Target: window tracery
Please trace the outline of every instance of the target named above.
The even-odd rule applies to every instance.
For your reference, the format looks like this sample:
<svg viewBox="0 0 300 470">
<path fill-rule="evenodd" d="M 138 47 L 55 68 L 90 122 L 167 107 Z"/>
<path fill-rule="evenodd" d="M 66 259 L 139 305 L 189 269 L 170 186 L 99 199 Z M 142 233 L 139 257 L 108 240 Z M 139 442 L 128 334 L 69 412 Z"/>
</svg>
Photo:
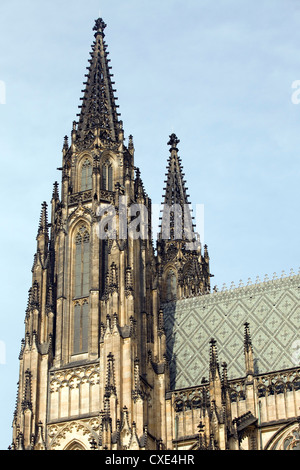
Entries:
<svg viewBox="0 0 300 470">
<path fill-rule="evenodd" d="M 82 165 L 81 170 L 80 189 L 82 191 L 84 191 L 92 189 L 92 166 L 91 161 L 87 158 Z"/>
<path fill-rule="evenodd" d="M 75 260 L 74 293 L 74 299 L 77 299 L 74 304 L 73 317 L 73 354 L 83 353 L 88 351 L 89 310 L 89 306 L 88 302 L 89 288 L 90 256 L 90 236 L 86 226 L 84 224 L 79 227 L 75 237 Z"/>
<path fill-rule="evenodd" d="M 281 432 L 277 433 L 276 438 L 271 441 L 267 447 L 267 449 L 274 450 L 300 450 L 300 418 L 298 418 L 296 422 L 283 429 Z"/>
<path fill-rule="evenodd" d="M 113 191 L 113 168 L 111 162 L 107 161 L 103 163 L 102 168 L 101 176 L 102 184 L 101 183 L 102 188 L 101 189 L 109 191 Z"/>
<path fill-rule="evenodd" d="M 167 274 L 166 281 L 166 301 L 171 301 L 176 300 L 177 292 L 177 278 L 174 270 L 172 269 L 170 269 Z"/>
<path fill-rule="evenodd" d="M 89 233 L 85 225 L 82 225 L 79 229 L 76 235 L 75 240 L 75 246 L 76 244 L 75 252 L 75 297 L 79 297 L 88 296 L 89 288 L 89 264 L 90 238 Z"/>
</svg>

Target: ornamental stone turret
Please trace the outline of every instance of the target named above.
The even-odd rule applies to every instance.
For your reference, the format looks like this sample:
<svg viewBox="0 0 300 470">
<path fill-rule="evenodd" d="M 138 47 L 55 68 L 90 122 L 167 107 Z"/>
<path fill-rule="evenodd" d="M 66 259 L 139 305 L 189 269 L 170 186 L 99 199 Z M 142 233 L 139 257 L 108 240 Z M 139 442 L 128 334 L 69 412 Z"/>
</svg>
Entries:
<svg viewBox="0 0 300 470">
<path fill-rule="evenodd" d="M 168 162 L 163 199 L 160 231 L 158 235 L 157 248 L 159 267 L 159 275 L 162 298 L 165 302 L 173 301 L 193 295 L 206 294 L 210 292 L 210 283 L 209 258 L 206 244 L 203 255 L 199 234 L 196 232 L 185 181 L 182 164 L 178 152 L 178 145 L 180 141 L 173 132 L 168 143 L 170 147 L 170 155 Z"/>
</svg>

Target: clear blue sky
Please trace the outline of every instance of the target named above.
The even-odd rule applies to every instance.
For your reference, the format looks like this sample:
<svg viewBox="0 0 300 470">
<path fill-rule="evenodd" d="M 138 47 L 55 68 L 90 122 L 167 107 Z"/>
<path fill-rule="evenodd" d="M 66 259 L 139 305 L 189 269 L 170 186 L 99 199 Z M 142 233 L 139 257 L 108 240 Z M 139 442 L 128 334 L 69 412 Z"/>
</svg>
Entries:
<svg viewBox="0 0 300 470">
<path fill-rule="evenodd" d="M 38 0 L 0 0 L 0 103 L 4 101 L 1 92 L 5 84 L 5 104 L 0 104 L 0 138 L 2 211 L 1 224 L 1 313 L 0 346 L 5 345 L 5 357 L 0 355 L 0 448 L 6 448 L 11 442 L 11 425 L 15 403 L 18 377 L 18 356 L 24 332 L 24 320 L 41 203 L 50 201 L 53 182 L 60 178 L 61 152 L 64 135 L 69 135 L 77 112 L 93 38 L 92 27 L 100 13 L 107 24 L 106 35 L 126 137 L 133 133 L 136 152 L 136 165 L 140 167 L 146 190 L 154 203 L 160 203 L 168 154 L 168 136 L 174 131 L 180 139 L 179 147 L 192 205 L 203 204 L 205 209 L 205 241 L 208 245 L 215 285 L 237 283 L 275 272 L 298 270 L 300 250 L 299 246 L 300 106 L 292 103 L 292 83 L 300 78 L 300 3 L 296 0 L 217 0 L 113 0 L 69 0 L 45 2 Z"/>
</svg>

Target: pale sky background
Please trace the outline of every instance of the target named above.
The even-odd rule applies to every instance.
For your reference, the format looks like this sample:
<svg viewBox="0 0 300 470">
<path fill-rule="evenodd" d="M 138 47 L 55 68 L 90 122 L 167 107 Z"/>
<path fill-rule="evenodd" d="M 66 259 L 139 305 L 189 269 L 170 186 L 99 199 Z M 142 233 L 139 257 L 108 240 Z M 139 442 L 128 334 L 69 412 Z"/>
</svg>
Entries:
<svg viewBox="0 0 300 470">
<path fill-rule="evenodd" d="M 11 442 L 11 427 L 16 397 L 21 340 L 24 336 L 24 323 L 41 203 L 51 199 L 53 182 L 60 179 L 61 153 L 64 135 L 70 136 L 73 121 L 76 117 L 93 38 L 92 28 L 99 13 L 107 24 L 106 36 L 126 138 L 133 134 L 135 147 L 135 164 L 140 167 L 146 190 L 154 203 L 160 203 L 169 153 L 167 144 L 170 133 L 175 132 L 180 140 L 179 147 L 192 205 L 203 204 L 205 211 L 205 238 L 211 258 L 212 285 L 237 284 L 275 273 L 298 271 L 300 264 L 299 232 L 300 126 L 300 105 L 292 103 L 292 83 L 300 78 L 300 0 L 294 0 L 140 0 L 54 0 L 45 3 L 40 0 L 0 0 L 0 90 L 6 87 L 5 104 L 0 104 L 1 205 L 1 265 L 0 382 L 0 449 L 6 449 Z"/>
</svg>

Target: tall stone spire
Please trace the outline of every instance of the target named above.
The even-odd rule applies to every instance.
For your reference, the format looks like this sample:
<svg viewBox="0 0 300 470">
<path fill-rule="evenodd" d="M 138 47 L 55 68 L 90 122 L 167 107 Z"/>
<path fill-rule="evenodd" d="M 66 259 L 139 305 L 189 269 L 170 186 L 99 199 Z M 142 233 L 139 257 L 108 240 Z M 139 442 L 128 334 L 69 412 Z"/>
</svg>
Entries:
<svg viewBox="0 0 300 470">
<path fill-rule="evenodd" d="M 86 75 L 87 79 L 84 83 L 85 87 L 83 98 L 81 98 L 82 102 L 77 131 L 77 140 L 88 139 L 89 135 L 92 140 L 96 134 L 101 141 L 118 141 L 120 123 L 118 119 L 119 114 L 117 111 L 116 99 L 114 93 L 112 77 L 110 70 L 107 48 L 104 39 L 105 35 L 104 30 L 107 24 L 100 18 L 95 21 L 95 25 L 93 29 L 95 32 L 95 40 L 92 45 L 91 59 L 89 61 L 88 73 Z"/>
<path fill-rule="evenodd" d="M 216 341 L 213 337 L 210 342 L 210 376 L 213 381 L 217 376 L 219 380 L 220 378 L 220 374 L 218 356 L 217 350 Z"/>
<path fill-rule="evenodd" d="M 253 351 L 251 338 L 250 331 L 250 326 L 248 322 L 247 322 L 245 323 L 244 324 L 244 347 L 245 363 L 246 375 L 252 377 L 254 373 L 254 366 Z"/>
<path fill-rule="evenodd" d="M 69 429 L 77 441 L 83 415 L 97 417 L 98 436 L 95 429 L 83 430 L 84 448 L 89 447 L 94 438 L 102 449 L 141 449 L 145 447 L 149 435 L 153 441 L 166 440 L 163 411 L 161 407 L 169 382 L 169 371 L 165 360 L 166 344 L 161 322 L 158 329 L 159 303 L 155 273 L 155 257 L 151 234 L 151 201 L 144 189 L 140 172 L 134 165 L 134 149 L 132 135 L 125 146 L 122 123 L 119 119 L 104 37 L 105 24 L 102 19 L 97 19 L 94 27 L 95 39 L 93 43 L 78 122 L 74 121 L 70 139 L 66 136 L 63 142 L 61 173 L 60 195 L 58 191 L 58 182 L 54 184 L 51 202 L 50 224 L 48 224 L 47 204 L 43 202 L 37 238 L 38 245 L 33 268 L 33 280 L 26 312 L 26 329 L 20 355 L 20 390 L 14 422 L 13 445 L 31 449 L 43 445 L 42 426 L 45 431 L 45 448 L 53 447 L 48 437 L 49 424 L 48 417 L 52 421 L 76 416 L 76 429 Z M 138 225 L 132 237 L 128 230 L 143 205 L 147 210 L 149 236 L 142 236 Z M 108 205 L 117 220 L 115 234 L 106 231 L 107 218 L 105 211 Z M 63 390 L 56 381 L 56 375 L 65 374 L 68 369 L 68 377 Z M 145 413 L 150 395 L 154 397 L 150 410 Z M 150 351 L 152 361 L 146 361 Z M 64 410 L 56 407 L 61 402 Z M 103 234 L 99 228 L 104 223 Z"/>
<path fill-rule="evenodd" d="M 160 231 L 158 235 L 157 247 L 158 259 L 160 266 L 159 272 L 160 276 L 163 300 L 170 301 L 189 296 L 208 293 L 210 289 L 209 257 L 206 245 L 202 256 L 199 234 L 195 230 L 193 219 L 182 166 L 178 151 L 179 138 L 173 133 L 169 136 L 170 154 L 168 163 L 165 183 Z"/>
<path fill-rule="evenodd" d="M 40 220 L 39 223 L 38 234 L 42 234 L 41 233 L 49 235 L 48 234 L 48 218 L 47 203 L 45 202 L 43 202 L 41 210 Z"/>
<path fill-rule="evenodd" d="M 189 204 L 187 190 L 185 183 L 183 169 L 179 155 L 177 145 L 181 142 L 174 133 L 170 135 L 170 139 L 168 143 L 171 147 L 169 151 L 171 155 L 168 160 L 168 164 L 165 183 L 166 185 L 164 189 L 165 193 L 163 197 L 163 208 L 161 230 L 163 237 L 166 236 L 171 239 L 182 239 L 195 240 L 196 236 L 193 225 L 191 212 L 189 208 Z"/>
</svg>

